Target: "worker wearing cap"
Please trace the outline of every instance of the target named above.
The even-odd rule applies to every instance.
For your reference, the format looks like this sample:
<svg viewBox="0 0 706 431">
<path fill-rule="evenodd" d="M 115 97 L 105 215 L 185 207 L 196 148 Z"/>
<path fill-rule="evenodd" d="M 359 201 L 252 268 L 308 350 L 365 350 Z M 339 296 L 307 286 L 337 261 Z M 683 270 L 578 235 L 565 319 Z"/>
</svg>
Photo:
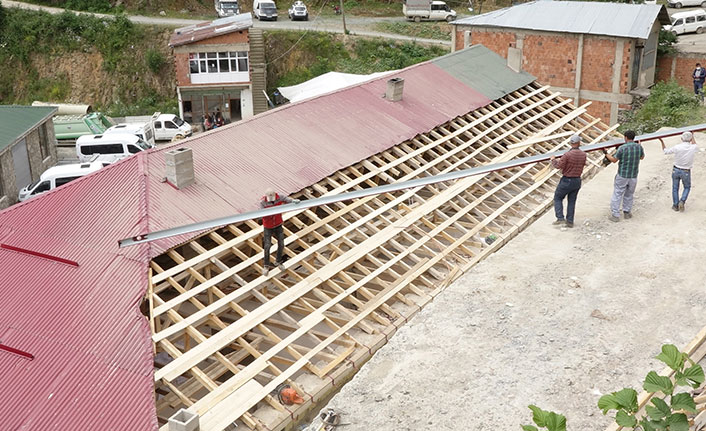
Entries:
<svg viewBox="0 0 706 431">
<path fill-rule="evenodd" d="M 276 265 L 282 271 L 284 271 L 283 259 L 284 243 L 283 221 L 281 213 L 269 216 L 264 216 L 262 220 L 264 231 L 263 245 L 264 253 L 263 276 L 267 276 L 272 266 L 270 260 L 270 252 L 272 235 L 274 235 L 277 241 Z M 282 197 L 269 188 L 265 191 L 265 195 L 261 198 L 260 205 L 262 209 L 264 209 L 290 203 L 299 203 L 299 199 L 294 199 L 287 197 Z"/>
<path fill-rule="evenodd" d="M 636 187 L 640 161 L 646 156 L 643 148 L 639 143 L 635 142 L 635 131 L 629 130 L 624 133 L 625 143 L 620 146 L 614 155 L 608 154 L 605 148 L 603 151 L 606 156 L 606 159 L 613 163 L 619 162 L 618 171 L 614 180 L 614 191 L 611 200 L 611 215 L 609 219 L 614 222 L 620 221 L 620 211 L 622 205 L 623 217 L 629 220 L 632 216 L 632 209 L 634 198 L 634 194 Z"/>
<path fill-rule="evenodd" d="M 690 132 L 684 132 L 681 136 L 681 142 L 673 147 L 667 149 L 661 137 L 660 140 L 664 155 L 674 154 L 674 163 L 672 173 L 672 186 L 673 210 L 683 212 L 685 208 L 685 203 L 688 197 L 691 186 L 691 170 L 693 166 L 695 156 L 698 150 L 693 134 Z M 680 182 L 683 183 L 684 189 L 680 199 L 679 194 Z"/>
<path fill-rule="evenodd" d="M 554 225 L 565 225 L 570 228 L 574 226 L 574 221 L 575 205 L 578 193 L 581 187 L 581 177 L 587 158 L 586 153 L 580 149 L 581 139 L 578 134 L 574 134 L 570 138 L 571 149 L 565 153 L 557 160 L 555 156 L 551 156 L 551 162 L 554 167 L 561 170 L 563 175 L 559 182 L 555 191 L 554 200 L 554 206 L 556 218 Z M 567 200 L 567 207 L 566 218 L 564 218 L 563 205 L 563 201 L 566 196 Z"/>
</svg>

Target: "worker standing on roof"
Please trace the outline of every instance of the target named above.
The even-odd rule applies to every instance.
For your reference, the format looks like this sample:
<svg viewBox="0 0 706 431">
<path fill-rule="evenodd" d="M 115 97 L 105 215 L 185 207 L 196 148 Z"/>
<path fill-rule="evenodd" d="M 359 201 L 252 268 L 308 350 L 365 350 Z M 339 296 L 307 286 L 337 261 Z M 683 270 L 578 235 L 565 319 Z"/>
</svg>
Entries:
<svg viewBox="0 0 706 431">
<path fill-rule="evenodd" d="M 272 266 L 270 260 L 270 256 L 271 240 L 273 235 L 277 238 L 277 243 L 276 266 L 282 271 L 284 271 L 283 258 L 284 244 L 283 219 L 281 214 L 262 217 L 264 232 L 263 245 L 264 253 L 263 276 L 267 276 Z M 280 196 L 269 188 L 265 191 L 265 195 L 261 198 L 260 205 L 262 209 L 269 208 L 289 203 L 299 203 L 299 200 Z"/>
<path fill-rule="evenodd" d="M 565 225 L 571 229 L 574 225 L 574 221 L 575 205 L 578 193 L 581 186 L 581 177 L 587 158 L 586 153 L 580 149 L 581 139 L 578 134 L 574 134 L 570 138 L 571 149 L 562 155 L 558 160 L 552 155 L 551 162 L 554 167 L 561 170 L 563 175 L 559 182 L 555 191 L 554 200 L 554 206 L 556 218 L 554 225 Z M 567 200 L 567 207 L 566 218 L 564 218 L 563 205 L 563 201 L 566 196 Z"/>
<path fill-rule="evenodd" d="M 609 161 L 613 163 L 619 162 L 618 171 L 615 177 L 614 184 L 614 191 L 611 200 L 611 213 L 610 220 L 614 222 L 620 221 L 620 211 L 622 206 L 623 215 L 626 220 L 632 218 L 632 209 L 638 174 L 640 161 L 646 156 L 643 147 L 638 143 L 634 141 L 635 137 L 635 131 L 629 130 L 624 133 L 625 143 L 620 146 L 614 155 L 608 154 L 605 148 L 603 151 Z"/>
<path fill-rule="evenodd" d="M 685 203 L 688 197 L 691 186 L 691 168 L 693 167 L 694 159 L 698 149 L 692 132 L 684 132 L 681 137 L 681 142 L 673 147 L 667 149 L 662 139 L 659 138 L 664 154 L 674 154 L 674 162 L 672 174 L 672 186 L 673 210 L 683 212 L 685 208 Z M 683 183 L 684 189 L 680 199 L 679 194 L 680 182 Z"/>
</svg>

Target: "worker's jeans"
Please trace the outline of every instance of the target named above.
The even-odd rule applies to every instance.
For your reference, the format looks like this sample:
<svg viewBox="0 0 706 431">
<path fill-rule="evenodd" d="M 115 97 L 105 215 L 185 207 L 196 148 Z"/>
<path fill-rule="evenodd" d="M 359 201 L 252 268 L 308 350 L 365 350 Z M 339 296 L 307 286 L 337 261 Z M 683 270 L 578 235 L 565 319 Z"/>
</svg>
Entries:
<svg viewBox="0 0 706 431">
<path fill-rule="evenodd" d="M 698 81 L 694 81 L 694 92 L 697 97 L 703 102 L 704 98 L 703 89 L 703 83 Z"/>
<path fill-rule="evenodd" d="M 673 205 L 677 206 L 680 200 L 679 197 L 679 193 L 680 181 L 683 182 L 684 189 L 681 198 L 681 202 L 686 202 L 691 188 L 691 183 L 690 170 L 680 169 L 682 168 L 673 167 L 672 178 L 672 189 Z"/>
<path fill-rule="evenodd" d="M 624 178 L 616 174 L 614 182 L 614 191 L 611 200 L 611 212 L 614 217 L 620 217 L 621 203 L 623 212 L 631 212 L 633 204 L 635 190 L 637 182 L 637 178 Z"/>
<path fill-rule="evenodd" d="M 564 220 L 563 205 L 563 199 L 567 196 L 567 204 L 566 221 L 570 223 L 574 222 L 575 205 L 578 193 L 581 186 L 581 177 L 567 177 L 563 176 L 560 180 L 555 192 L 554 199 L 554 207 L 557 220 Z"/>
<path fill-rule="evenodd" d="M 270 259 L 270 255 L 271 241 L 273 234 L 277 241 L 276 265 L 282 264 L 282 260 L 284 248 L 284 234 L 282 225 L 270 229 L 268 228 L 264 228 L 263 248 L 264 250 L 264 267 L 271 267 Z"/>
</svg>

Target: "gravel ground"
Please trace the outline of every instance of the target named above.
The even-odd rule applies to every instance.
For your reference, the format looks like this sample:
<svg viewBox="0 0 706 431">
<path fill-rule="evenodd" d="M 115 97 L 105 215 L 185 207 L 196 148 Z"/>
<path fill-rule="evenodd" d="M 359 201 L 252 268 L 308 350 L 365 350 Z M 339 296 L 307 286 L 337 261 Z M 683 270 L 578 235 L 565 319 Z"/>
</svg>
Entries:
<svg viewBox="0 0 706 431">
<path fill-rule="evenodd" d="M 666 341 L 684 347 L 705 324 L 706 291 L 703 264 L 706 259 L 704 220 L 706 205 L 704 181 L 706 135 L 696 136 L 701 150 L 693 173 L 694 186 L 684 214 L 671 211 L 671 156 L 662 156 L 658 141 L 645 143 L 647 155 L 641 166 L 633 218 L 616 223 L 608 221 L 608 207 L 616 165 L 612 165 L 585 184 L 578 197 L 576 228 L 569 230 L 551 226 L 554 216 L 549 212 L 499 251 L 456 281 L 395 335 L 327 405 L 342 411 L 343 430 L 511 430 L 531 421 L 529 403 L 567 415 L 569 430 L 603 430 L 611 421 L 595 407 L 599 396 L 629 385 L 639 390 L 645 374 L 652 369 L 660 370 L 664 367 L 653 358 Z M 676 144 L 676 138 L 667 140 L 667 146 Z"/>
</svg>

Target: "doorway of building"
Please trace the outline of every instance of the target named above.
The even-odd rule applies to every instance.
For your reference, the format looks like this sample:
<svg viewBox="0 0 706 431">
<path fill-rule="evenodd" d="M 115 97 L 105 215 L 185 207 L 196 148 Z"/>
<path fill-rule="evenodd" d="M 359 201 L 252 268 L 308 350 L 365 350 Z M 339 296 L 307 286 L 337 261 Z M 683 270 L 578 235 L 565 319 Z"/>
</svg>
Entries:
<svg viewBox="0 0 706 431">
<path fill-rule="evenodd" d="M 632 67 L 632 72 L 630 90 L 634 89 L 638 87 L 642 56 L 643 51 L 643 47 L 637 45 L 634 55 Z"/>
<path fill-rule="evenodd" d="M 238 121 L 242 119 L 241 108 L 241 103 L 240 99 L 230 99 L 229 104 L 230 113 L 230 117 L 231 121 Z"/>
</svg>

